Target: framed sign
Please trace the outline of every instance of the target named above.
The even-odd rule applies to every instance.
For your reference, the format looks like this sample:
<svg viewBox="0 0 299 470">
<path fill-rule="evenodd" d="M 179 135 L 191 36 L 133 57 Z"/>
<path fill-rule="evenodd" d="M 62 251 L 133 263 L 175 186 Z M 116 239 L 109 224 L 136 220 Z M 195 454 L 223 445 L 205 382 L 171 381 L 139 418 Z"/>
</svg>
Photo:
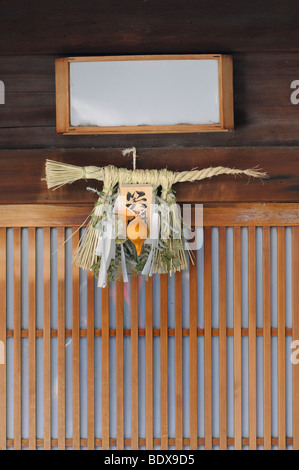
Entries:
<svg viewBox="0 0 299 470">
<path fill-rule="evenodd" d="M 56 59 L 56 114 L 57 132 L 65 134 L 112 134 L 202 132 L 232 130 L 234 126 L 233 105 L 233 76 L 232 57 L 227 55 L 153 55 L 147 56 L 83 57 Z"/>
</svg>

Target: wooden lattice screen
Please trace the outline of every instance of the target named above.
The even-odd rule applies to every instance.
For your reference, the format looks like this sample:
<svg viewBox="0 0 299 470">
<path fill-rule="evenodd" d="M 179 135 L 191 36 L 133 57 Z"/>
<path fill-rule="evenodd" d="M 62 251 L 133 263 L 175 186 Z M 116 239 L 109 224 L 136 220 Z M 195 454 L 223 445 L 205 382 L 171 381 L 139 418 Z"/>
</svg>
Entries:
<svg viewBox="0 0 299 470">
<path fill-rule="evenodd" d="M 92 274 L 88 272 L 86 279 L 76 266 L 66 262 L 66 251 L 74 249 L 79 239 L 77 228 L 78 209 L 38 207 L 36 216 L 32 215 L 28 227 L 28 208 L 14 207 L 14 225 L 11 218 L 9 207 L 3 208 L 0 232 L 0 337 L 6 353 L 6 365 L 0 365 L 0 448 L 83 448 L 210 449 L 214 447 L 240 449 L 245 447 L 270 449 L 274 446 L 299 448 L 299 402 L 296 397 L 299 384 L 299 365 L 290 365 L 290 341 L 299 339 L 299 245 L 298 206 L 289 204 L 247 208 L 237 206 L 227 210 L 207 209 L 204 213 L 204 246 L 197 253 L 197 259 L 186 274 L 176 274 L 173 282 L 166 274 L 143 283 L 144 295 L 140 291 L 138 278 L 132 278 L 129 288 L 120 281 L 98 293 Z M 262 324 L 257 324 L 257 289 L 262 292 Z M 82 298 L 86 294 L 86 325 L 82 324 Z M 242 255 L 243 231 L 245 235 L 247 255 Z M 73 227 L 74 237 L 62 245 L 72 230 L 64 227 Z M 174 299 L 168 296 L 170 281 L 173 285 Z M 199 320 L 199 303 L 203 306 L 203 322 Z M 228 306 L 228 291 L 233 292 L 232 305 Z M 71 324 L 66 324 L 66 309 L 70 312 Z M 53 383 L 53 367 L 57 373 L 57 383 Z M 291 263 L 286 256 L 286 247 L 291 254 Z M 71 339 L 71 357 L 66 347 Z M 262 412 L 262 434 L 258 424 Z M 129 306 L 124 309 L 124 292 Z M 285 315 L 291 309 L 291 322 Z M 217 326 L 212 323 L 216 310 Z M 218 282 L 213 284 L 215 268 Z M 173 301 L 174 305 L 170 320 L 170 305 Z M 247 288 L 244 296 L 244 271 Z M 62 246 L 53 255 L 53 248 Z M 86 421 L 86 429 L 82 427 L 82 420 Z M 232 242 L 228 251 L 228 238 Z M 217 243 L 214 248 L 214 231 Z M 273 280 L 273 258 L 275 275 Z"/>
</svg>

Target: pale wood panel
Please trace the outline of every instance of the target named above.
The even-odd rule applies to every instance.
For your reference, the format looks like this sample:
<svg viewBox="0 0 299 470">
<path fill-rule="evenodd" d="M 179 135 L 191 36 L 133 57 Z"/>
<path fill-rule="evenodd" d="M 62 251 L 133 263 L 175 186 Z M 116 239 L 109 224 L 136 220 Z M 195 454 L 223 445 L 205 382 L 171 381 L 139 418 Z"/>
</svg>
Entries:
<svg viewBox="0 0 299 470">
<path fill-rule="evenodd" d="M 286 447 L 286 386 L 285 379 L 286 381 L 285 362 L 285 231 L 284 227 L 278 227 L 277 232 L 277 269 L 278 273 L 277 282 L 277 290 L 278 288 L 277 296 L 278 318 L 278 435 L 279 449 L 283 451 Z"/>
<path fill-rule="evenodd" d="M 117 393 L 116 391 L 117 399 L 117 449 L 121 451 L 124 447 L 124 366 L 123 333 L 123 284 L 122 280 L 117 280 L 116 283 L 116 365 L 116 373 Z"/>
<path fill-rule="evenodd" d="M 138 450 L 138 439 L 139 433 L 138 418 L 139 414 L 138 397 L 138 337 L 139 339 L 138 330 L 138 277 L 134 275 L 131 279 L 131 450 Z"/>
<path fill-rule="evenodd" d="M 7 419 L 6 414 L 6 401 L 7 397 L 6 380 L 6 229 L 1 227 L 0 232 L 0 290 L 1 294 L 0 299 L 0 340 L 3 347 L 3 357 L 0 353 L 1 359 L 4 359 L 4 363 L 0 363 L 0 450 L 6 449 L 6 423 Z"/>
<path fill-rule="evenodd" d="M 271 258 L 270 249 L 270 227 L 264 227 L 263 230 L 263 359 L 263 372 L 264 388 L 263 392 L 264 406 L 264 450 L 271 450 L 271 429 L 272 425 L 271 402 L 271 269 L 270 262 Z"/>
<path fill-rule="evenodd" d="M 29 245 L 28 250 L 28 318 L 29 340 L 28 339 L 29 356 L 29 433 L 29 450 L 34 450 L 36 447 L 36 330 L 36 272 L 35 268 L 36 258 L 36 237 L 35 228 L 28 228 L 28 241 Z"/>
<path fill-rule="evenodd" d="M 161 450 L 164 450 L 168 449 L 168 318 L 167 295 L 167 287 L 168 283 L 167 274 L 161 274 L 160 277 L 160 375 L 161 391 L 160 395 L 161 403 Z"/>
<path fill-rule="evenodd" d="M 249 385 L 249 446 L 251 450 L 256 450 L 256 440 L 257 436 L 256 425 L 256 414 L 257 410 L 256 405 L 257 396 L 256 387 L 257 384 L 256 379 L 256 238 L 255 227 L 249 227 L 248 232 L 248 311 L 249 341 L 248 339 L 249 347 L 249 379 L 248 377 Z"/>
<path fill-rule="evenodd" d="M 101 290 L 102 300 L 102 446 L 103 450 L 109 449 L 110 443 L 109 445 L 110 422 L 109 424 L 110 414 L 109 412 L 110 408 L 109 380 L 109 379 L 109 285 Z"/>
<path fill-rule="evenodd" d="M 242 333 L 241 324 L 241 231 L 240 227 L 235 227 L 234 230 L 234 431 L 235 435 L 234 444 L 234 450 L 242 450 L 242 350 L 241 337 Z"/>
<path fill-rule="evenodd" d="M 180 271 L 175 274 L 175 423 L 176 443 L 175 445 L 177 450 L 181 450 L 183 447 L 183 374 L 182 341 L 182 272 Z"/>
<path fill-rule="evenodd" d="M 50 227 L 43 228 L 43 284 L 44 288 L 43 313 L 43 369 L 44 375 L 43 384 L 44 400 L 43 404 L 44 422 L 44 450 L 51 450 L 51 321 L 50 298 L 51 254 L 50 249 Z"/>
<path fill-rule="evenodd" d="M 94 276 L 92 271 L 87 271 L 87 444 L 88 450 L 94 450 L 95 428 L 95 385 L 94 362 L 94 291 Z"/>
<path fill-rule="evenodd" d="M 190 358 L 190 450 L 197 450 L 198 432 L 198 388 L 197 381 L 197 262 L 196 253 L 195 251 L 194 264 L 190 262 L 189 267 L 189 314 L 190 336 L 190 352 L 189 350 Z"/>
<path fill-rule="evenodd" d="M 21 228 L 15 228 L 14 231 L 14 449 L 17 450 L 21 449 Z"/>
<path fill-rule="evenodd" d="M 153 279 L 149 278 L 145 285 L 145 330 L 146 352 L 146 450 L 153 450 Z"/>
<path fill-rule="evenodd" d="M 219 230 L 219 402 L 219 415 L 220 437 L 220 449 L 223 450 L 227 448 L 227 367 L 226 322 L 226 227 L 220 227 Z"/>
<path fill-rule="evenodd" d="M 58 450 L 65 450 L 65 248 L 64 244 L 65 240 L 65 230 L 63 226 L 58 229 L 58 259 L 57 263 L 58 279 Z"/>
<path fill-rule="evenodd" d="M 292 230 L 292 299 L 292 303 L 293 313 L 292 317 L 293 321 L 293 341 L 298 340 L 299 338 L 299 291 L 298 287 L 299 283 L 299 228 L 295 227 Z M 299 364 L 294 363 L 293 366 L 293 446 L 294 450 L 299 450 L 299 401 L 297 398 L 299 387 Z"/>
<path fill-rule="evenodd" d="M 72 265 L 72 392 L 73 432 L 73 450 L 80 450 L 80 317 L 79 300 L 80 302 L 79 268 L 74 262 Z M 72 253 L 74 257 L 74 254 L 79 241 L 79 233 L 77 230 L 73 230 L 72 249 Z"/>
<path fill-rule="evenodd" d="M 205 365 L 204 370 L 205 381 L 204 385 L 205 395 L 205 449 L 208 450 L 212 449 L 212 346 L 211 323 L 211 294 L 212 296 L 211 287 L 211 228 L 206 226 L 204 233 L 204 329 L 205 333 L 204 338 L 204 352 L 205 356 L 204 361 Z"/>
</svg>

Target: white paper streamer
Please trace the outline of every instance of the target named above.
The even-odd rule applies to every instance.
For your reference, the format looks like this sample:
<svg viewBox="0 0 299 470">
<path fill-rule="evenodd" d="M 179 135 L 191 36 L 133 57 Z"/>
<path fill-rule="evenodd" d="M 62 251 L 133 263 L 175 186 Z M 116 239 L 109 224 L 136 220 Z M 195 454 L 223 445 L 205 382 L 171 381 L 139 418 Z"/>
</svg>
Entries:
<svg viewBox="0 0 299 470">
<path fill-rule="evenodd" d="M 122 268 L 123 282 L 128 282 L 128 277 L 126 265 L 125 255 L 124 251 L 123 244 L 121 244 L 121 260 Z"/>
<path fill-rule="evenodd" d="M 106 220 L 103 225 L 104 230 L 102 238 L 99 231 L 99 239 L 97 249 L 99 248 L 99 251 L 97 252 L 98 256 L 101 256 L 101 261 L 98 279 L 98 287 L 106 287 L 107 283 L 107 271 L 110 265 L 111 259 L 115 257 L 115 239 L 113 231 L 113 226 L 112 221 Z"/>
<path fill-rule="evenodd" d="M 152 276 L 153 270 L 153 260 L 154 256 L 153 256 L 155 251 L 158 246 L 160 226 L 160 217 L 159 213 L 156 212 L 151 214 L 150 237 L 151 238 L 147 239 L 145 243 L 148 244 L 152 245 L 149 255 L 141 274 L 147 276 L 147 275 Z"/>
</svg>

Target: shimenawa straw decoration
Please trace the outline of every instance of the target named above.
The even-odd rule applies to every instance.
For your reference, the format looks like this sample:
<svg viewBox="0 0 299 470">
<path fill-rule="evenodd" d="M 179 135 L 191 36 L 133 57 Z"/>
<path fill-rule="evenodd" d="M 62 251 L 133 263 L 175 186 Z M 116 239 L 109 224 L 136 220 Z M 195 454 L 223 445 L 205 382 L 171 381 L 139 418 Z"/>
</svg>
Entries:
<svg viewBox="0 0 299 470">
<path fill-rule="evenodd" d="M 46 160 L 46 177 L 47 187 L 55 190 L 66 184 L 71 184 L 78 180 L 85 179 L 94 179 L 103 182 L 103 187 L 100 193 L 83 236 L 76 250 L 74 260 L 79 267 L 93 271 L 98 280 L 98 285 L 103 288 L 106 284 L 108 274 L 108 282 L 122 274 L 125 282 L 134 271 L 147 277 L 155 273 L 171 273 L 188 268 L 185 254 L 186 248 L 191 256 L 186 238 L 186 228 L 178 211 L 175 209 L 176 199 L 172 189 L 173 185 L 179 182 L 193 182 L 221 175 L 244 175 L 255 178 L 266 178 L 267 174 L 256 168 L 243 170 L 221 166 L 189 171 L 175 172 L 167 169 L 157 170 L 147 170 L 135 169 L 136 148 L 123 150 L 124 155 L 132 151 L 134 162 L 134 169 L 130 170 L 109 165 L 104 167 L 88 166 L 77 166 L 50 160 Z M 125 184 L 152 184 L 156 196 L 154 201 L 158 208 L 151 222 L 157 235 L 155 240 L 147 239 L 144 245 L 141 254 L 138 258 L 130 240 L 119 236 L 120 230 L 117 222 L 110 217 L 117 204 L 119 193 L 119 186 Z M 107 238 L 107 232 L 114 235 Z M 178 237 L 178 226 L 181 232 Z M 160 187 L 161 193 L 157 194 Z"/>
</svg>

